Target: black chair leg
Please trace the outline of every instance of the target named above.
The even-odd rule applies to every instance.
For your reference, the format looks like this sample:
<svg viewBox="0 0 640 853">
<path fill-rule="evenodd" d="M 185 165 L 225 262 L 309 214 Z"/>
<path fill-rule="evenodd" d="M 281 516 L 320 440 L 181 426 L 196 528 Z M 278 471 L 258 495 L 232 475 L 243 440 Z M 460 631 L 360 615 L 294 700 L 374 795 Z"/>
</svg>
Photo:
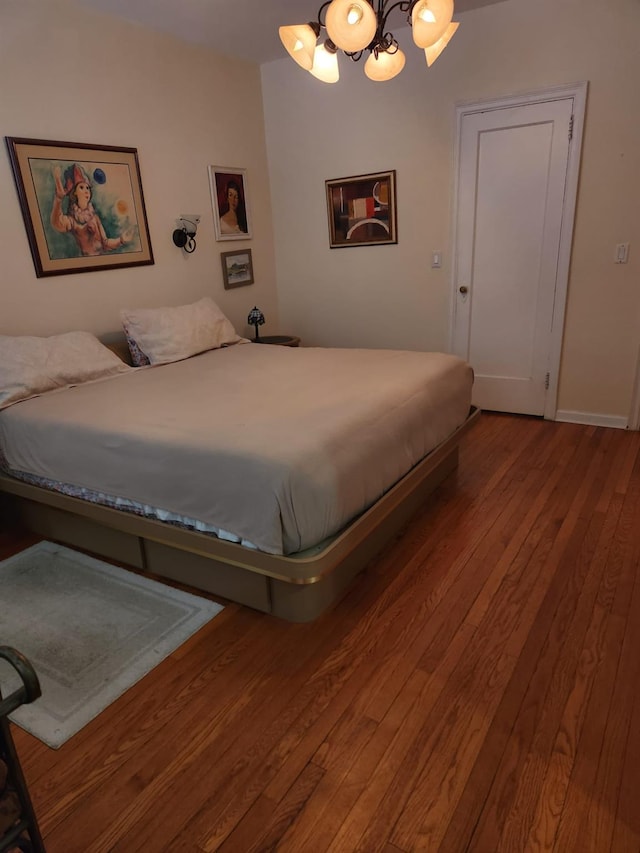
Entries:
<svg viewBox="0 0 640 853">
<path fill-rule="evenodd" d="M 42 694 L 36 674 L 28 660 L 16 650 L 6 646 L 0 646 L 0 658 L 7 660 L 19 674 L 23 685 L 3 700 L 0 692 L 0 760 L 6 765 L 7 775 L 5 790 L 8 794 L 16 794 L 19 806 L 19 812 L 16 819 L 0 838 L 0 853 L 17 848 L 25 853 L 46 853 L 35 813 L 11 733 L 8 715 L 22 705 L 32 702 Z"/>
</svg>

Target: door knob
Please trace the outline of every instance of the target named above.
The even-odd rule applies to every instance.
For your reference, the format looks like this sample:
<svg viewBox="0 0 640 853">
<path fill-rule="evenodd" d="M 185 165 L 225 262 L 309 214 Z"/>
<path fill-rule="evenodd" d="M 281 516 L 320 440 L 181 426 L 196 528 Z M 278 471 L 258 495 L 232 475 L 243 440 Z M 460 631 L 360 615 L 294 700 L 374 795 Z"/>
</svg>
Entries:
<svg viewBox="0 0 640 853">
<path fill-rule="evenodd" d="M 464 295 L 468 293 L 468 287 L 463 285 L 459 287 L 459 292 Z"/>
</svg>

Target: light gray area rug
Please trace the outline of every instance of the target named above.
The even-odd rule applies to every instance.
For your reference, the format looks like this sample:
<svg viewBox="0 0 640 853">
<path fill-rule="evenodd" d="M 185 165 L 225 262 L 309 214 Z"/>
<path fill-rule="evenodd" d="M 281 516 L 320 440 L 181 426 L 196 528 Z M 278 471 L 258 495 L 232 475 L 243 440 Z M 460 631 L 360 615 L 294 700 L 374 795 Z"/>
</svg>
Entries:
<svg viewBox="0 0 640 853">
<path fill-rule="evenodd" d="M 21 706 L 10 716 L 11 720 L 54 749 L 60 746 L 222 610 L 222 606 L 208 600 L 156 582 L 51 542 L 41 542 L 0 563 L 0 644 L 14 647 L 28 658 L 37 673 L 43 695 L 33 703 Z M 6 697 L 22 683 L 8 663 L 0 660 L 0 689 Z"/>
</svg>

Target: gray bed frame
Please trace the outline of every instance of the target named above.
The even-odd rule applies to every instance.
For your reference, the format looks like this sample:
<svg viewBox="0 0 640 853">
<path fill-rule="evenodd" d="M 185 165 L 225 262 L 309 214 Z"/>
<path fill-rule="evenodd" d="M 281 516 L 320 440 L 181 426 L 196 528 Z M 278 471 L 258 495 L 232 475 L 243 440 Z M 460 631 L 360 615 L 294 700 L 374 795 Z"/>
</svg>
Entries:
<svg viewBox="0 0 640 853">
<path fill-rule="evenodd" d="M 202 590 L 293 622 L 312 621 L 341 596 L 352 579 L 407 521 L 433 490 L 458 466 L 458 442 L 480 413 L 473 406 L 465 423 L 421 461 L 371 507 L 335 536 L 312 549 L 287 556 L 272 555 L 254 550 L 201 533 L 96 504 L 40 487 L 0 474 L 0 508 L 2 516 L 45 538 L 83 549 L 108 559 Z M 128 348 L 121 335 L 104 337 L 104 343 L 130 365 Z"/>
<path fill-rule="evenodd" d="M 426 457 L 371 507 L 336 536 L 312 549 L 287 556 L 266 554 L 204 534 L 88 502 L 0 475 L 0 498 L 4 497 L 3 513 L 9 513 L 12 521 L 43 537 L 86 550 L 105 558 L 191 586 L 293 622 L 312 621 L 341 596 L 352 579 L 407 521 L 433 490 L 458 466 L 458 443 L 480 412 L 472 409 L 468 418 L 460 428 Z"/>
</svg>

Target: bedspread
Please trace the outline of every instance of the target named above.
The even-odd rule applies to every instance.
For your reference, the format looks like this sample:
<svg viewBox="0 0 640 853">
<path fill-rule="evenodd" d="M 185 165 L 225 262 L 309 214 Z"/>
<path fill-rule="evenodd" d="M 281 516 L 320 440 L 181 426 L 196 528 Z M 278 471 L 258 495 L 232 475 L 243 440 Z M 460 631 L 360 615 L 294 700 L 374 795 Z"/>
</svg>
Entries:
<svg viewBox="0 0 640 853">
<path fill-rule="evenodd" d="M 0 446 L 11 470 L 71 484 L 156 507 L 227 530 L 268 553 L 286 554 L 305 549 L 333 534 L 368 507 L 461 424 L 469 413 L 473 373 L 463 360 L 448 354 L 377 350 L 307 348 L 245 345 L 211 351 L 176 363 L 140 369 L 17 403 L 0 413 Z"/>
</svg>

